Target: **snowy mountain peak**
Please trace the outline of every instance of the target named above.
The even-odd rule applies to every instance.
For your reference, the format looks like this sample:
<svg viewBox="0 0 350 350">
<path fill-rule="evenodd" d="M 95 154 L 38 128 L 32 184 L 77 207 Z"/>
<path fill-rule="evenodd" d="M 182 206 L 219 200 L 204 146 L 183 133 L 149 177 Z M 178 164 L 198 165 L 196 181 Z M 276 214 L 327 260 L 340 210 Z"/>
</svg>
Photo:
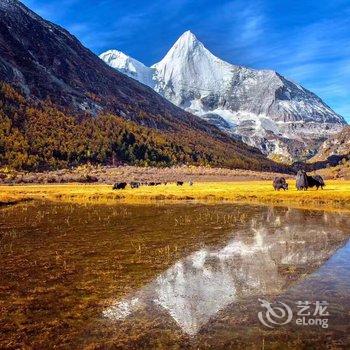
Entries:
<svg viewBox="0 0 350 350">
<path fill-rule="evenodd" d="M 181 35 L 161 61 L 152 67 L 158 67 L 164 65 L 168 62 L 179 62 L 179 60 L 186 60 L 190 56 L 198 55 L 197 56 L 210 54 L 210 53 L 191 31 L 187 31 Z"/>
<path fill-rule="evenodd" d="M 310 150 L 309 154 L 314 151 L 315 143 L 310 144 L 310 140 L 318 140 L 326 137 L 330 134 L 339 131 L 346 122 L 317 96 L 301 86 L 288 80 L 273 70 L 257 70 L 231 64 L 222 60 L 211 53 L 197 38 L 191 31 L 185 31 L 174 44 L 162 60 L 149 68 L 120 52 L 113 60 L 108 52 L 100 56 L 106 62 L 124 73 L 151 87 L 161 95 L 180 107 L 207 120 L 228 132 L 237 135 L 248 144 L 258 147 L 267 154 L 291 160 L 300 159 L 304 154 L 303 150 Z"/>
<path fill-rule="evenodd" d="M 188 30 L 181 35 L 175 43 L 174 46 L 181 47 L 192 47 L 196 45 L 197 44 L 201 44 L 195 35 L 189 30 Z"/>
<path fill-rule="evenodd" d="M 182 34 L 174 44 L 165 57 L 172 55 L 175 53 L 183 55 L 192 52 L 194 49 L 199 48 L 204 48 L 203 44 L 199 41 L 195 35 L 190 31 L 187 31 Z"/>
<path fill-rule="evenodd" d="M 182 107 L 186 104 L 189 111 L 196 113 L 190 106 L 189 100 L 199 93 L 204 96 L 208 95 L 213 91 L 219 91 L 225 82 L 227 76 L 231 76 L 232 66 L 213 55 L 196 37 L 192 32 L 187 31 L 179 38 L 161 61 L 152 66 L 156 73 L 156 81 L 157 79 L 156 91 L 163 95 L 177 105 Z M 185 92 L 185 95 L 179 92 Z"/>
<path fill-rule="evenodd" d="M 183 39 L 189 40 L 193 40 L 193 41 L 197 40 L 196 36 L 195 35 L 191 30 L 188 30 L 186 31 L 180 36 L 178 40 Z"/>
<path fill-rule="evenodd" d="M 105 62 L 112 67 L 129 76 L 141 82 L 146 85 L 153 87 L 154 86 L 152 78 L 153 70 L 146 66 L 142 63 L 118 50 L 110 50 L 98 56 Z"/>
<path fill-rule="evenodd" d="M 100 55 L 100 58 L 108 64 L 114 68 L 119 69 L 125 69 L 131 72 L 136 73 L 138 68 L 142 67 L 143 68 L 147 68 L 145 65 L 133 58 L 127 55 L 120 51 L 116 50 L 110 50 Z"/>
</svg>

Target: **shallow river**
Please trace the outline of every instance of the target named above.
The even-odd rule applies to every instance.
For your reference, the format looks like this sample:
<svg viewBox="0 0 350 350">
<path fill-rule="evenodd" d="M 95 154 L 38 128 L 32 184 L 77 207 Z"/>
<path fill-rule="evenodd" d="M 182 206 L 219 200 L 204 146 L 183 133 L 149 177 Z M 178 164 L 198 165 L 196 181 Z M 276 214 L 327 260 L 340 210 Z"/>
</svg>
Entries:
<svg viewBox="0 0 350 350">
<path fill-rule="evenodd" d="M 140 206 L 33 203 L 0 209 L 0 348 L 23 348 L 48 349 L 54 347 L 68 349 L 94 348 L 141 349 L 192 349 L 213 348 L 223 349 L 350 348 L 350 215 L 344 214 L 283 208 L 237 205 L 197 205 L 193 204 Z"/>
</svg>

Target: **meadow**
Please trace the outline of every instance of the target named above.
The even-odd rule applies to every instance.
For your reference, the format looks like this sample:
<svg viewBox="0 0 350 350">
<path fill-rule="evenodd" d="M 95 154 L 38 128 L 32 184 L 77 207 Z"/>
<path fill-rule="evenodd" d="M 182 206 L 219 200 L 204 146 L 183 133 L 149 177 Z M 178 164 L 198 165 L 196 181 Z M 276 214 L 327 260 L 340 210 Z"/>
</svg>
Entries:
<svg viewBox="0 0 350 350">
<path fill-rule="evenodd" d="M 289 191 L 274 191 L 271 181 L 205 182 L 195 182 L 192 187 L 187 183 L 182 186 L 178 186 L 174 183 L 155 187 L 143 186 L 137 189 L 132 189 L 128 186 L 125 190 L 113 190 L 111 185 L 103 184 L 51 184 L 17 185 L 12 186 L 0 185 L 0 205 L 15 204 L 19 202 L 38 199 L 43 200 L 85 203 L 118 203 L 139 204 L 161 202 L 167 202 L 194 201 L 204 203 L 234 203 L 280 205 L 301 208 L 335 210 L 350 211 L 350 181 L 342 180 L 328 180 L 323 190 L 310 189 L 306 191 L 297 191 L 294 184 L 294 180 L 289 180 Z"/>
</svg>

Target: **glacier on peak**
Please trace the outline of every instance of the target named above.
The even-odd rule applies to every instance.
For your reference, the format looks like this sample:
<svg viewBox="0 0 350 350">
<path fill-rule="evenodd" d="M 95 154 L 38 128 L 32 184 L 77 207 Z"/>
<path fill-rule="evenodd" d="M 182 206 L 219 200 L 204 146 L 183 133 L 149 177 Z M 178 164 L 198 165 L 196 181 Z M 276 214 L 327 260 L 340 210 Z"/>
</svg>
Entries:
<svg viewBox="0 0 350 350">
<path fill-rule="evenodd" d="M 304 157 L 310 157 L 322 140 L 331 134 L 339 131 L 346 124 L 345 120 L 322 101 L 318 96 L 299 85 L 288 80 L 274 70 L 258 70 L 231 64 L 213 55 L 191 31 L 186 31 L 178 39 L 161 61 L 149 67 L 117 50 L 111 50 L 99 55 L 101 59 L 114 68 L 150 87 L 179 107 L 199 116 L 222 129 L 240 138 L 245 142 L 258 148 L 272 157 L 277 156 L 289 161 L 298 160 Z M 298 149 L 312 148 L 307 155 Z"/>
</svg>

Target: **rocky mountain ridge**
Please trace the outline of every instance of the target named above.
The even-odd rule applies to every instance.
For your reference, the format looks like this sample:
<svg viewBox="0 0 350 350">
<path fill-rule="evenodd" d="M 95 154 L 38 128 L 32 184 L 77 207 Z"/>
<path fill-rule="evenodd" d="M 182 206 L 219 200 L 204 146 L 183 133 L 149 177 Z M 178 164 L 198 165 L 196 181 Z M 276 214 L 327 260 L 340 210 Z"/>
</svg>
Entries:
<svg viewBox="0 0 350 350">
<path fill-rule="evenodd" d="M 333 135 L 324 141 L 321 145 L 318 151 L 315 155 L 310 161 L 316 162 L 321 161 L 325 161 L 331 157 L 348 158 L 350 157 L 350 127 L 348 126 L 343 128 L 341 132 Z"/>
</svg>

